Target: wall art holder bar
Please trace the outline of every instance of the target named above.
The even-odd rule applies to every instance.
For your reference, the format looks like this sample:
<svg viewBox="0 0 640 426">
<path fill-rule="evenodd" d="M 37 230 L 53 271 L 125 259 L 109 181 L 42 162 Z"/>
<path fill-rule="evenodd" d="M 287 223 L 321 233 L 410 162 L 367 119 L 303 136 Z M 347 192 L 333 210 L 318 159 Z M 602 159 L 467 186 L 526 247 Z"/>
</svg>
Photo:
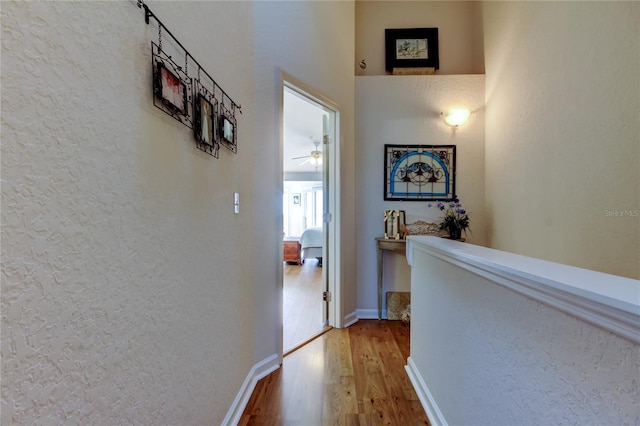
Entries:
<svg viewBox="0 0 640 426">
<path fill-rule="evenodd" d="M 153 75 L 153 102 L 155 106 L 187 127 L 193 130 L 197 148 L 216 158 L 219 158 L 219 149 L 221 145 L 237 154 L 237 123 L 236 112 L 242 113 L 241 105 L 234 101 L 186 49 L 142 0 L 137 0 L 137 6 L 145 11 L 145 22 L 149 25 L 152 18 L 158 25 L 158 41 L 151 41 Z"/>
</svg>

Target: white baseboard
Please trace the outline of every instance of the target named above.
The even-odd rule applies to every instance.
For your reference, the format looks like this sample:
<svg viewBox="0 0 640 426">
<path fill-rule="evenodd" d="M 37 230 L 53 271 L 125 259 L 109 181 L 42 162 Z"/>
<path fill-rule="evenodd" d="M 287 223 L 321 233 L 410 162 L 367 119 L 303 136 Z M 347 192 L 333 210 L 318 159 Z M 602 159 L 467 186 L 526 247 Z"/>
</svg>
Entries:
<svg viewBox="0 0 640 426">
<path fill-rule="evenodd" d="M 232 426 L 238 424 L 242 415 L 258 381 L 266 376 L 280 367 L 280 359 L 278 354 L 274 354 L 257 363 L 252 367 L 227 414 L 223 420 L 221 425 L 228 426 Z"/>
<path fill-rule="evenodd" d="M 359 318 L 357 314 L 357 310 L 346 315 L 343 320 L 344 328 L 348 327 L 354 324 L 358 321 Z"/>
<path fill-rule="evenodd" d="M 357 309 L 356 314 L 357 314 L 357 318 L 362 319 L 378 319 L 378 313 L 377 309 Z"/>
<path fill-rule="evenodd" d="M 422 378 L 416 366 L 411 357 L 409 357 L 405 369 L 427 415 L 432 426 L 447 426 L 447 423 L 444 417 L 426 384 Z"/>
</svg>

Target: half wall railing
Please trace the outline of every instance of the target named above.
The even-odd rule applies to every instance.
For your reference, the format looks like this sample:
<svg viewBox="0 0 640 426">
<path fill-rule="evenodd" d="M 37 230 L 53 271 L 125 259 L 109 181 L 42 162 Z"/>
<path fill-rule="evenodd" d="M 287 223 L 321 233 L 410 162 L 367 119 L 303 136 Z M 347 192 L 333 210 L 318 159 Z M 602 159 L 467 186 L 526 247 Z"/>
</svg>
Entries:
<svg viewBox="0 0 640 426">
<path fill-rule="evenodd" d="M 411 353 L 406 370 L 433 424 L 475 425 L 480 424 L 638 424 L 640 420 L 639 396 L 640 374 L 640 281 L 550 262 L 436 237 L 416 236 L 407 240 L 407 258 L 411 268 Z"/>
</svg>

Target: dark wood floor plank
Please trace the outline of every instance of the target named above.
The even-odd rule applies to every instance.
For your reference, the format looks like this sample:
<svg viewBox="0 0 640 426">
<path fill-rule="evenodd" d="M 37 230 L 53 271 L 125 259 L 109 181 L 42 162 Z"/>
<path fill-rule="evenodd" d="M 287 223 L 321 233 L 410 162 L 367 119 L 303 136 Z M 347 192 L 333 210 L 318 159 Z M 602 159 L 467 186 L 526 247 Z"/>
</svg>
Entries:
<svg viewBox="0 0 640 426">
<path fill-rule="evenodd" d="M 331 330 L 284 358 L 283 367 L 258 382 L 240 421 L 240 425 L 351 425 L 356 426 L 379 425 L 429 425 L 428 420 L 404 369 L 409 352 L 409 329 L 399 321 L 362 320 L 348 328 Z"/>
<path fill-rule="evenodd" d="M 405 325 L 400 321 L 390 321 L 390 327 L 393 331 L 393 336 L 402 354 L 402 357 L 406 360 L 410 355 L 410 331 L 409 326 Z"/>
<path fill-rule="evenodd" d="M 383 369 L 384 365 L 381 359 L 377 348 L 379 344 L 378 329 L 373 329 L 366 324 L 357 324 L 353 326 L 353 333 L 350 332 L 355 376 L 356 376 L 356 389 L 358 400 L 358 413 L 375 415 L 379 424 L 391 424 L 395 418 L 394 410 L 391 405 L 389 389 L 384 380 Z"/>
<path fill-rule="evenodd" d="M 280 408 L 282 401 L 281 402 L 282 391 L 281 387 L 282 381 L 282 369 L 278 369 L 257 383 L 251 398 L 253 407 L 250 413 L 244 413 L 257 416 L 272 417 L 277 417 L 281 412 Z"/>
</svg>

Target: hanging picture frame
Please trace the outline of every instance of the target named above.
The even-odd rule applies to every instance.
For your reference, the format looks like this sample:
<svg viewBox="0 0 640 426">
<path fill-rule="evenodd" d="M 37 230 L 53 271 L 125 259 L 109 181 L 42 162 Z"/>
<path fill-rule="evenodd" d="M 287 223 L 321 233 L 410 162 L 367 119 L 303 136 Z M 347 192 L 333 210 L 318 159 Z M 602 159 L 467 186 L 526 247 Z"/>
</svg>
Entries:
<svg viewBox="0 0 640 426">
<path fill-rule="evenodd" d="M 187 107 L 187 85 L 162 62 L 157 62 L 156 83 L 156 94 L 165 106 L 173 112 L 177 114 L 185 115 Z"/>
<path fill-rule="evenodd" d="M 192 129 L 192 80 L 188 76 L 183 67 L 175 63 L 170 55 L 169 55 L 152 41 L 152 56 L 153 74 L 152 78 L 153 86 L 153 102 L 156 107 L 188 127 Z"/>
<path fill-rule="evenodd" d="M 431 68 L 435 70 L 439 69 L 438 28 L 403 28 L 401 29 L 385 29 L 385 39 L 386 71 L 393 73 L 394 69 L 421 68 Z"/>
<path fill-rule="evenodd" d="M 456 145 L 396 145 L 386 144 L 384 158 L 384 200 L 411 201 L 440 200 L 450 199 L 455 195 Z"/>
<path fill-rule="evenodd" d="M 194 103 L 194 120 L 193 129 L 195 134 L 197 147 L 202 150 L 212 155 L 217 158 L 219 157 L 219 144 L 216 138 L 217 130 L 217 113 L 218 103 L 216 99 L 206 93 L 206 89 L 200 87 Z"/>
<path fill-rule="evenodd" d="M 233 112 L 226 108 L 224 104 L 221 103 L 219 107 L 219 118 L 218 135 L 220 144 L 234 153 L 237 153 L 237 122 Z"/>
</svg>

